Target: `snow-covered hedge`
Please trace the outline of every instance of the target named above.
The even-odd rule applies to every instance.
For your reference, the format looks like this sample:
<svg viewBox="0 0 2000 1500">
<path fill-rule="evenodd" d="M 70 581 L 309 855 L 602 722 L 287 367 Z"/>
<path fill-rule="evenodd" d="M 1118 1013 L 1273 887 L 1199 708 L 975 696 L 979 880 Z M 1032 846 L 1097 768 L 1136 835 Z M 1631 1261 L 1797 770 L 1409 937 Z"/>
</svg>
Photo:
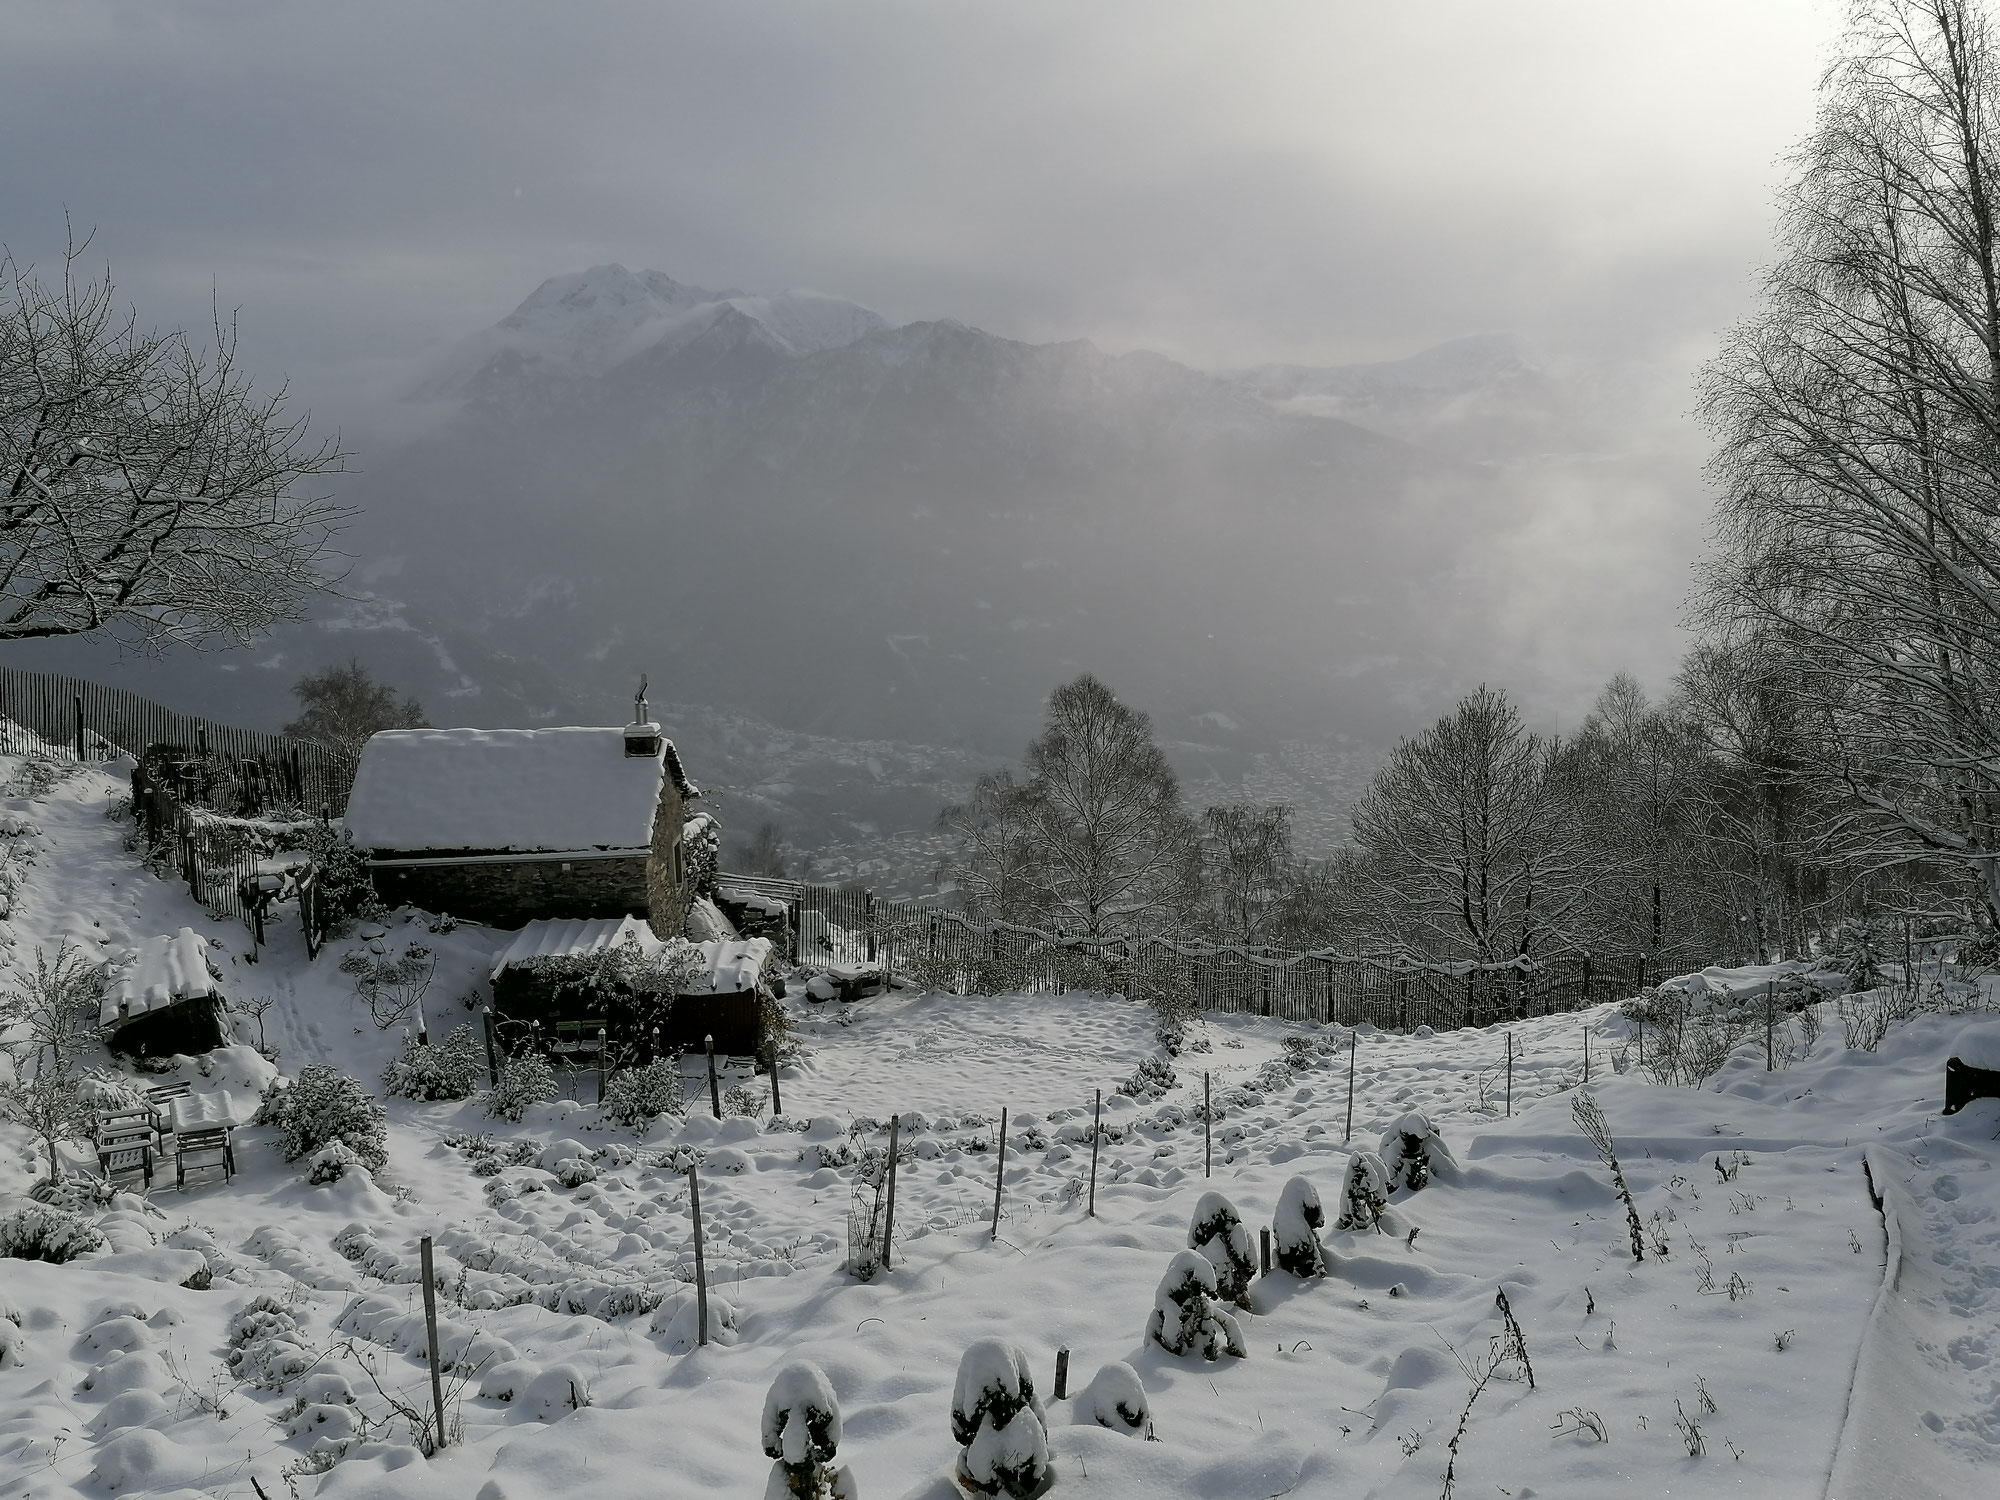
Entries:
<svg viewBox="0 0 2000 1500">
<path fill-rule="evenodd" d="M 1343 1184 L 1341 1209 L 1335 1228 L 1346 1231 L 1357 1231 L 1375 1228 L 1386 1206 L 1390 1185 L 1388 1170 L 1379 1155 L 1366 1150 L 1357 1150 L 1350 1156 Z"/>
<path fill-rule="evenodd" d="M 1248 1354 L 1239 1327 L 1231 1314 L 1216 1302 L 1217 1287 L 1215 1269 L 1207 1257 L 1195 1250 L 1178 1251 L 1158 1289 L 1147 1332 L 1149 1340 L 1175 1355 L 1197 1353 L 1210 1362 L 1226 1355 L 1242 1357 Z"/>
<path fill-rule="evenodd" d="M 1227 1301 L 1248 1307 L 1248 1289 L 1258 1270 L 1256 1252 L 1248 1231 L 1233 1203 L 1219 1191 L 1204 1192 L 1196 1207 L 1188 1234 L 1188 1247 L 1203 1254 L 1215 1269 L 1215 1294 Z"/>
<path fill-rule="evenodd" d="M 531 1049 L 505 1059 L 502 1064 L 499 1085 L 482 1095 L 487 1115 L 518 1123 L 530 1106 L 555 1099 L 558 1089 L 553 1069 L 538 1051 Z"/>
<path fill-rule="evenodd" d="M 829 1380 L 818 1366 L 808 1361 L 796 1361 L 781 1369 L 765 1398 L 760 1429 L 763 1452 L 775 1460 L 766 1490 L 766 1500 L 854 1500 L 858 1493 L 849 1469 L 834 1463 L 842 1433 L 839 1405 Z"/>
<path fill-rule="evenodd" d="M 386 1163 L 386 1123 L 383 1108 L 357 1081 L 321 1064 L 304 1067 L 293 1084 L 275 1090 L 266 1096 L 253 1123 L 276 1125 L 282 1157 L 288 1162 L 316 1152 L 336 1139 L 344 1142 L 361 1164 L 373 1173 Z"/>
<path fill-rule="evenodd" d="M 1422 1111 L 1409 1111 L 1392 1124 L 1381 1140 L 1380 1154 L 1391 1188 L 1405 1187 L 1412 1191 L 1420 1190 L 1441 1171 L 1456 1168 L 1455 1159 L 1436 1128 Z"/>
<path fill-rule="evenodd" d="M 1003 1493 L 1016 1500 L 1041 1494 L 1053 1480 L 1048 1444 L 1046 1413 L 1036 1393 L 1025 1356 L 1019 1348 L 997 1339 L 982 1339 L 970 1346 L 962 1357 L 954 1389 L 951 1426 L 954 1439 L 961 1447 L 956 1473 L 962 1485 L 984 1495 Z"/>
<path fill-rule="evenodd" d="M 1324 1223 L 1324 1214 L 1317 1190 L 1305 1177 L 1295 1176 L 1288 1180 L 1281 1192 L 1273 1222 L 1273 1255 L 1278 1268 L 1301 1278 L 1322 1276 L 1327 1272 L 1325 1252 L 1316 1232 Z"/>
<path fill-rule="evenodd" d="M 641 1068 L 626 1069 L 613 1074 L 607 1084 L 600 1112 L 606 1118 L 629 1129 L 642 1130 L 661 1115 L 681 1116 L 685 1111 L 678 1063 L 672 1059 L 661 1059 Z"/>
<path fill-rule="evenodd" d="M 487 1068 L 483 1044 L 470 1025 L 457 1027 L 439 1043 L 430 1046 L 419 1042 L 415 1036 L 406 1036 L 401 1054 L 386 1065 L 381 1076 L 384 1089 L 391 1096 L 425 1101 L 465 1099 L 475 1092 Z"/>
<path fill-rule="evenodd" d="M 103 1247 L 105 1243 L 104 1235 L 88 1220 L 57 1208 L 38 1205 L 21 1209 L 0 1219 L 0 1257 L 64 1263 Z"/>
</svg>

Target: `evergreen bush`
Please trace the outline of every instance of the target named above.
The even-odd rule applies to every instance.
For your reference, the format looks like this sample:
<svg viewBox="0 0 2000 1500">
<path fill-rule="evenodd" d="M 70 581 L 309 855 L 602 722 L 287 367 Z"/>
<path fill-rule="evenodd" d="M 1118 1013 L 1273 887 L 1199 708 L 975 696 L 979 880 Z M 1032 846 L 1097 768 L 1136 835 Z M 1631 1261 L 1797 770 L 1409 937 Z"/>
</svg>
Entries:
<svg viewBox="0 0 2000 1500">
<path fill-rule="evenodd" d="M 294 1161 L 340 1139 L 371 1173 L 386 1163 L 386 1120 L 382 1106 L 354 1080 L 325 1065 L 313 1064 L 302 1069 L 294 1083 L 267 1093 L 253 1123 L 275 1125 L 279 1132 L 279 1145 L 284 1161 Z"/>
</svg>

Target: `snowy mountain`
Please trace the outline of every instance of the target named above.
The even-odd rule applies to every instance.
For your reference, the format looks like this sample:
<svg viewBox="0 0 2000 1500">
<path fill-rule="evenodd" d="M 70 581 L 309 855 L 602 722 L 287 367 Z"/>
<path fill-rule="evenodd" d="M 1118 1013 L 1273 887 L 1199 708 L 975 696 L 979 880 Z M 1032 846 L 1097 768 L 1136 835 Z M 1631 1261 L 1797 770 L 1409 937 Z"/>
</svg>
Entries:
<svg viewBox="0 0 2000 1500">
<path fill-rule="evenodd" d="M 805 354 L 839 346 L 887 325 L 877 314 L 844 299 L 802 289 L 761 297 L 735 290 L 713 291 L 681 283 L 660 271 L 631 271 L 620 264 L 606 264 L 549 278 L 497 325 L 463 342 L 423 386 L 425 395 L 466 395 L 530 377 L 563 379 L 599 375 L 657 346 L 696 337 L 729 309 L 757 323 L 785 353 Z"/>
</svg>

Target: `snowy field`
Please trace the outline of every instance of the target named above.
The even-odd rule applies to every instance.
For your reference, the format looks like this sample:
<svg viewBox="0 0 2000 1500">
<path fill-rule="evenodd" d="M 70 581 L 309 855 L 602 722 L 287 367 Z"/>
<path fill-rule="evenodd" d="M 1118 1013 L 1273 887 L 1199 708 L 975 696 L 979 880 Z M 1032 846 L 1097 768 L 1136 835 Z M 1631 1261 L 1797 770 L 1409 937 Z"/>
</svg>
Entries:
<svg viewBox="0 0 2000 1500">
<path fill-rule="evenodd" d="M 1046 1403 L 1058 1494 L 1113 1497 L 1438 1496 L 1451 1461 L 1459 1496 L 1971 1496 L 2000 1480 L 2000 1103 L 1941 1120 L 1942 1062 L 1973 1017 L 1918 1016 L 1872 1052 L 1847 1050 L 1836 1016 L 1791 1068 L 1767 1074 L 1759 1040 L 1698 1091 L 1654 1086 L 1616 1067 L 1629 1027 L 1610 1009 L 1517 1024 L 1510 1118 L 1500 1031 L 1358 1036 L 1350 1144 L 1345 1033 L 1241 1017 L 1212 1019 L 1164 1095 L 1120 1092 L 1157 1047 L 1150 1011 L 1114 998 L 897 996 L 800 1011 L 804 1059 L 781 1074 L 784 1118 L 712 1120 L 692 1072 L 693 1114 L 635 1137 L 575 1100 L 535 1108 L 519 1126 L 487 1118 L 478 1102 L 389 1102 L 389 1164 L 377 1177 L 309 1187 L 260 1126 L 238 1130 L 235 1180 L 120 1199 L 104 1217 L 107 1253 L 62 1265 L 0 1259 L 0 1497 L 134 1495 L 403 1497 L 759 1496 L 770 1468 L 757 1431 L 765 1391 L 783 1365 L 807 1357 L 826 1370 L 846 1417 L 840 1455 L 864 1497 L 950 1497 L 952 1381 L 967 1345 L 994 1336 L 1024 1349 Z M 0 938 L 15 965 L 65 938 L 108 956 L 185 924 L 208 936 L 228 994 L 275 998 L 264 1026 L 284 1073 L 327 1062 L 374 1087 L 399 1038 L 374 1026 L 338 962 L 357 937 L 308 962 L 290 913 L 256 963 L 241 925 L 212 921 L 123 849 L 116 778 L 84 772 L 43 793 L 0 797 L 15 892 Z M 1331 1277 L 1263 1276 L 1239 1316 L 1247 1358 L 1173 1357 L 1143 1338 L 1156 1291 L 1205 1188 L 1229 1195 L 1254 1236 L 1295 1174 L 1312 1181 L 1333 1216 L 1349 1156 L 1410 1109 L 1429 1113 L 1457 1159 L 1420 1192 L 1396 1194 L 1380 1233 L 1325 1232 Z M 885 1146 L 890 1115 L 903 1120 L 893 1265 L 864 1284 L 843 1270 L 856 1152 Z M 419 937 L 442 954 L 426 1007 L 434 1036 L 466 1016 L 499 937 L 472 926 L 439 937 L 401 916 L 373 943 L 389 953 Z M 1108 1361 L 1128 1361 L 1143 1382 L 1157 1441 L 1107 1431 L 1048 1393 L 1055 1353 L 1069 1348 L 1072 1397 Z M 402 1410 L 429 1407 L 416 1243 L 434 1236 L 454 1445 L 426 1459 Z M 1589 1030 L 1593 1078 L 1645 1230 L 1638 1263 L 1607 1169 L 1571 1120 Z M 177 1074 L 246 1121 L 273 1069 L 242 1044 Z M 716 1342 L 695 1348 L 687 1162 L 698 1163 Z M 1535 1376 L 1507 1364 L 1462 1417 L 1505 1291 Z M 23 1206 L 38 1165 L 26 1132 L 0 1125 L 0 1216 Z M 1094 1219 L 1086 1214 L 1091 1103 L 1106 1096 Z M 992 1236 L 996 1125 L 1010 1111 L 1002 1217 Z M 1203 1177 L 1202 1072 L 1216 1098 L 1213 1177 Z"/>
</svg>

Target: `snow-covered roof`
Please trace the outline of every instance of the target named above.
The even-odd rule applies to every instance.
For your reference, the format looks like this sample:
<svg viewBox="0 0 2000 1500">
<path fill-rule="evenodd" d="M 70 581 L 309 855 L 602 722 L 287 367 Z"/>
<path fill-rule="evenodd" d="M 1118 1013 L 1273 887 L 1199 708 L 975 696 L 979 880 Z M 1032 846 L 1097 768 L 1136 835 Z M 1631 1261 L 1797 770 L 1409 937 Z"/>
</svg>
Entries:
<svg viewBox="0 0 2000 1500">
<path fill-rule="evenodd" d="M 711 940 L 694 945 L 703 956 L 707 967 L 707 988 L 710 993 L 731 994 L 755 990 L 773 947 L 767 939 L 753 938 L 740 940 Z"/>
<path fill-rule="evenodd" d="M 632 940 L 649 953 L 664 946 L 643 920 L 629 915 L 618 918 L 584 919 L 543 919 L 529 922 L 495 958 L 491 973 L 496 979 L 506 967 L 526 964 L 538 958 L 594 954 Z"/>
<path fill-rule="evenodd" d="M 639 917 L 596 919 L 542 919 L 527 924 L 494 958 L 490 975 L 497 979 L 503 970 L 547 957 L 584 956 L 602 952 L 631 940 L 643 951 L 650 954 L 666 946 Z M 768 939 L 712 939 L 691 945 L 703 960 L 705 976 L 694 981 L 697 991 L 725 994 L 754 990 L 773 949 Z"/>
<path fill-rule="evenodd" d="M 144 940 L 108 986 L 100 1009 L 100 1024 L 111 1027 L 179 1002 L 216 993 L 216 981 L 206 961 L 206 942 L 189 926 L 174 933 Z"/>
<path fill-rule="evenodd" d="M 344 823 L 363 849 L 553 852 L 648 848 L 662 779 L 672 752 L 668 742 L 653 756 L 627 757 L 622 728 L 571 727 L 528 730 L 429 729 L 385 731 L 372 736 L 362 751 Z"/>
</svg>

